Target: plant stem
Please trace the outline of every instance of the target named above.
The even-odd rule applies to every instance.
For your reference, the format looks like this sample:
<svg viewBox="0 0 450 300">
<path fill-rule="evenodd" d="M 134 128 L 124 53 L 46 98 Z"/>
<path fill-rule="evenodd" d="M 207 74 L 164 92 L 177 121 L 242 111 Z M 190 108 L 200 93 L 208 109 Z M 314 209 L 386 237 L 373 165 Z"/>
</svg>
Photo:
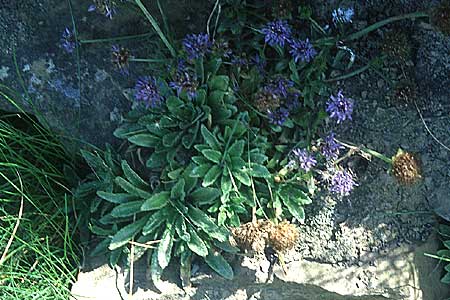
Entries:
<svg viewBox="0 0 450 300">
<path fill-rule="evenodd" d="M 82 44 L 101 43 L 104 43 L 114 41 L 126 40 L 131 39 L 135 39 L 150 36 L 154 34 L 149 32 L 147 33 L 135 35 L 125 36 L 107 38 L 93 39 L 85 39 L 79 40 L 79 43 Z"/>
</svg>

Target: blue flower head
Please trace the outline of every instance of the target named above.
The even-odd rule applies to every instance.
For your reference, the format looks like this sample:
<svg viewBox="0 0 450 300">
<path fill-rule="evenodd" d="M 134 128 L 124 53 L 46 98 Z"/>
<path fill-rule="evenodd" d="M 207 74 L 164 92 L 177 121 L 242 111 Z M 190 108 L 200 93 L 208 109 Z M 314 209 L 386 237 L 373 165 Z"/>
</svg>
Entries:
<svg viewBox="0 0 450 300">
<path fill-rule="evenodd" d="M 73 53 L 76 47 L 76 42 L 74 33 L 66 27 L 62 35 L 61 41 L 61 45 L 64 50 L 68 53 Z"/>
<path fill-rule="evenodd" d="M 292 33 L 292 27 L 288 24 L 286 20 L 277 20 L 272 22 L 267 23 L 265 27 L 263 27 L 261 31 L 265 36 L 265 42 L 271 46 L 277 46 L 284 47 L 286 41 L 290 41 Z"/>
<path fill-rule="evenodd" d="M 269 123 L 276 125 L 280 125 L 281 126 L 286 121 L 289 116 L 289 111 L 287 108 L 281 107 L 271 111 L 272 110 L 268 110 L 267 115 L 269 119 Z"/>
<path fill-rule="evenodd" d="M 341 24 L 347 23 L 351 23 L 354 15 L 354 11 L 353 8 L 337 8 L 339 9 L 335 9 L 332 13 L 332 17 L 334 24 L 343 23 Z"/>
<path fill-rule="evenodd" d="M 170 82 L 169 83 L 169 87 L 177 91 L 177 95 L 178 97 L 181 93 L 181 92 L 185 91 L 187 96 L 189 100 L 194 100 L 197 96 L 197 88 L 199 84 L 196 77 L 189 74 L 190 73 L 186 70 L 178 72 L 177 73 L 174 80 Z"/>
<path fill-rule="evenodd" d="M 343 148 L 343 146 L 336 142 L 335 139 L 335 134 L 331 131 L 330 134 L 324 138 L 324 144 L 322 145 L 321 152 L 325 157 L 328 160 L 332 160 L 337 159 L 337 158 L 339 154 L 339 149 Z"/>
<path fill-rule="evenodd" d="M 135 96 L 136 100 L 140 101 L 145 104 L 146 107 L 151 107 L 153 108 L 161 106 L 164 100 L 164 98 L 159 92 L 158 86 L 156 78 L 148 76 L 146 76 L 138 79 L 138 80 L 135 86 Z"/>
<path fill-rule="evenodd" d="M 317 51 L 315 50 L 313 46 L 310 42 L 309 39 L 307 39 L 303 41 L 301 40 L 292 40 L 290 43 L 290 53 L 294 59 L 295 63 L 297 63 L 300 59 L 300 61 L 308 63 L 317 55 Z"/>
<path fill-rule="evenodd" d="M 188 55 L 189 59 L 196 59 L 202 57 L 211 52 L 211 48 L 213 44 L 208 34 L 201 33 L 199 34 L 190 34 L 185 37 L 182 42 L 184 49 Z"/>
<path fill-rule="evenodd" d="M 317 160 L 305 149 L 294 149 L 292 153 L 293 155 L 293 159 L 296 164 L 305 171 L 307 172 L 311 170 L 317 163 Z"/>
<path fill-rule="evenodd" d="M 347 119 L 352 120 L 352 114 L 354 106 L 354 102 L 352 99 L 344 97 L 341 90 L 339 90 L 336 96 L 330 95 L 330 101 L 327 102 L 327 106 L 326 110 L 330 115 L 331 118 L 337 118 L 337 124 Z"/>
<path fill-rule="evenodd" d="M 267 64 L 266 60 L 258 54 L 257 54 L 251 58 L 251 63 L 256 66 L 257 69 L 260 74 L 263 75 L 265 72 L 265 70 L 264 70 Z"/>
<path fill-rule="evenodd" d="M 332 175 L 329 188 L 330 192 L 337 194 L 341 196 L 348 196 L 357 184 L 354 179 L 353 173 L 351 171 L 343 170 L 338 170 Z"/>
</svg>

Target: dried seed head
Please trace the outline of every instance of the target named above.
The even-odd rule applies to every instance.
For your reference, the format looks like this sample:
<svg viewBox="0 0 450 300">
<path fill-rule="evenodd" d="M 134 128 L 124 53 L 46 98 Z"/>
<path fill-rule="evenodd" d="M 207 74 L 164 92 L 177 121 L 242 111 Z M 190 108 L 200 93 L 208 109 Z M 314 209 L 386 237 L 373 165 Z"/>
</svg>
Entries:
<svg viewBox="0 0 450 300">
<path fill-rule="evenodd" d="M 267 111 L 273 111 L 277 110 L 280 106 L 280 100 L 279 96 L 274 93 L 271 92 L 263 89 L 263 90 L 259 91 L 255 96 L 255 105 L 258 110 L 263 113 L 267 113 Z"/>
<path fill-rule="evenodd" d="M 269 245 L 279 252 L 284 252 L 293 248 L 296 244 L 299 237 L 299 233 L 295 225 L 291 224 L 287 221 L 283 221 L 277 225 L 273 225 L 272 227 L 268 227 L 269 239 Z"/>
<path fill-rule="evenodd" d="M 130 56 L 130 51 L 127 49 L 123 47 L 119 47 L 118 45 L 113 45 L 112 48 L 112 63 L 123 73 L 128 74 L 128 67 Z"/>
<path fill-rule="evenodd" d="M 238 245 L 244 249 L 253 251 L 259 253 L 263 253 L 266 246 L 266 242 L 268 238 L 267 225 L 267 221 L 258 220 L 257 222 L 250 222 L 243 224 L 236 228 L 232 228 L 232 233 Z"/>
<path fill-rule="evenodd" d="M 446 34 L 450 36 L 450 0 L 445 0 L 441 2 L 441 4 L 436 7 L 432 10 L 430 15 L 431 23 L 441 31 Z"/>
<path fill-rule="evenodd" d="M 412 184 L 418 181 L 421 177 L 420 163 L 418 159 L 412 154 L 408 152 L 404 152 L 403 150 L 399 149 L 399 150 L 392 160 L 392 165 L 393 173 L 396 178 L 400 183 L 405 184 Z"/>
</svg>

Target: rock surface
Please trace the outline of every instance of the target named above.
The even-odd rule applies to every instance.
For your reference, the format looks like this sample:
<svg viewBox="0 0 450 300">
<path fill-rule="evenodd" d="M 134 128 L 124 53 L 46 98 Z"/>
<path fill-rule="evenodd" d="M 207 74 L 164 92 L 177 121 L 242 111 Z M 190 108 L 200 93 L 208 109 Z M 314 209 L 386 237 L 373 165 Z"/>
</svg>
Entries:
<svg viewBox="0 0 450 300">
<path fill-rule="evenodd" d="M 375 300 L 390 299 L 413 300 L 441 300 L 450 295 L 449 291 L 439 283 L 440 274 L 436 268 L 437 261 L 424 256 L 424 253 L 434 253 L 440 246 L 434 234 L 426 243 L 418 247 L 402 246 L 379 257 L 365 257 L 365 262 L 359 266 L 346 267 L 307 261 L 292 261 L 286 265 L 287 274 L 276 264 L 274 271 L 275 279 L 265 282 L 270 277 L 264 266 L 269 262 L 247 258 L 235 266 L 235 277 L 231 282 L 214 275 L 206 275 L 203 271 L 212 274 L 207 268 L 195 274 L 192 279 L 193 287 L 185 292 L 177 286 L 176 268 L 170 268 L 167 273 L 172 277 L 157 287 L 164 292 L 159 294 L 146 277 L 145 262 L 137 263 L 134 275 L 134 300 L 154 299 L 177 300 L 199 299 L 220 300 L 282 300 L 286 299 L 299 300 Z M 113 270 L 108 265 L 102 265 L 93 270 L 79 275 L 78 280 L 72 289 L 73 296 L 80 300 L 86 299 L 95 300 L 116 300 L 125 299 L 129 289 L 129 273 L 122 269 Z"/>
</svg>

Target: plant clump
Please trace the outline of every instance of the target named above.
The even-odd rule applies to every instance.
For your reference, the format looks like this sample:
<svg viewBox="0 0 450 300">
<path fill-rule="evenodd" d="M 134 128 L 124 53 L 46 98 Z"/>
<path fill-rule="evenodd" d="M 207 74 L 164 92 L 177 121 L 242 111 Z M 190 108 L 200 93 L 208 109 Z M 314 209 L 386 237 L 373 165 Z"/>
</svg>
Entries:
<svg viewBox="0 0 450 300">
<path fill-rule="evenodd" d="M 400 183 L 409 185 L 414 183 L 421 179 L 421 170 L 420 163 L 416 156 L 409 152 L 406 152 L 400 149 L 397 154 L 393 157 L 392 162 L 392 170 L 395 177 Z"/>
</svg>

